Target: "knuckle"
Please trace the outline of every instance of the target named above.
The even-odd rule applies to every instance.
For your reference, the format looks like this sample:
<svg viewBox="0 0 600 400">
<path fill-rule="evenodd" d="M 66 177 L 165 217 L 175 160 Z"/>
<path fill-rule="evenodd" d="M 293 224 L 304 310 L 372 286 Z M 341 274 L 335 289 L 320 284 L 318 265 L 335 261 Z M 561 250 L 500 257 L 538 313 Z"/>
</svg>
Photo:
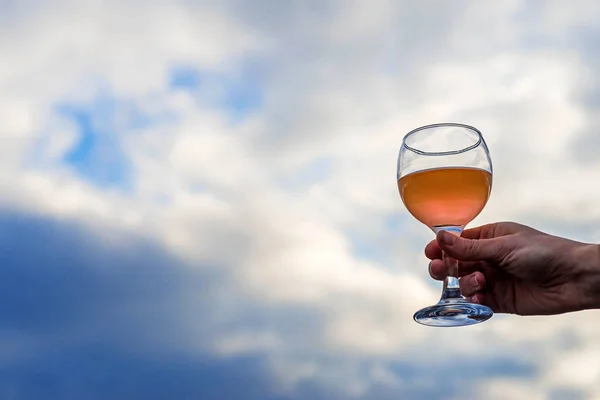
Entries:
<svg viewBox="0 0 600 400">
<path fill-rule="evenodd" d="M 465 296 L 469 296 L 475 293 L 476 291 L 471 285 L 465 282 L 464 283 L 464 279 L 465 278 L 461 279 L 460 289 L 462 294 Z"/>
<path fill-rule="evenodd" d="M 507 262 L 509 262 L 512 254 L 512 248 L 511 244 L 509 240 L 499 240 L 497 244 L 494 248 L 491 259 L 500 265 L 506 265 Z"/>
</svg>

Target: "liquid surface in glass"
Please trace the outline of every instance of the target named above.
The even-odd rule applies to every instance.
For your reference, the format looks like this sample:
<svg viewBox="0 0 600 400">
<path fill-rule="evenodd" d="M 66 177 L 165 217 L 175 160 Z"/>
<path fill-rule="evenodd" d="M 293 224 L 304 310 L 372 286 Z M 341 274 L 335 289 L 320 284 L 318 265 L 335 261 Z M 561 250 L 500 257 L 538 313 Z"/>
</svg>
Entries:
<svg viewBox="0 0 600 400">
<path fill-rule="evenodd" d="M 449 167 L 424 170 L 408 174 L 398 180 L 398 187 L 402 201 L 409 212 L 419 221 L 431 228 L 442 226 L 465 226 L 475 218 L 482 210 L 487 202 L 490 195 L 492 180 L 491 173 L 482 169 L 463 167 Z"/>
</svg>

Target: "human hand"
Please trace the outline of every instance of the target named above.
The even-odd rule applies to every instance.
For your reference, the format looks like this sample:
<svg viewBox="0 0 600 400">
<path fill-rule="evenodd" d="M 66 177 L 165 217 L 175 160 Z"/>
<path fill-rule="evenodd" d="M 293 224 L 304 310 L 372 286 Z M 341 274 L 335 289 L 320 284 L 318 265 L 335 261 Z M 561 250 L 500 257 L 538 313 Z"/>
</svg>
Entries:
<svg viewBox="0 0 600 400">
<path fill-rule="evenodd" d="M 600 307 L 600 245 L 588 244 L 550 235 L 520 224 L 503 222 L 465 230 L 460 237 L 442 231 L 426 246 L 425 255 L 432 260 L 429 267 L 430 276 L 441 281 L 447 276 L 445 264 L 442 260 L 442 250 L 449 256 L 458 260 L 461 292 L 471 302 L 488 305 L 496 313 L 509 313 L 521 315 L 549 315 Z"/>
</svg>

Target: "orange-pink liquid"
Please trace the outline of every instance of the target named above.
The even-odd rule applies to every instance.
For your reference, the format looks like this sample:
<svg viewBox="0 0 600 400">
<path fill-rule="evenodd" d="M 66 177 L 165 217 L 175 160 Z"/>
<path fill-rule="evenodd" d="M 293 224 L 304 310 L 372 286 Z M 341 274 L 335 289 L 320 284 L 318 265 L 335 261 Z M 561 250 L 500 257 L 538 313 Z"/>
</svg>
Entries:
<svg viewBox="0 0 600 400">
<path fill-rule="evenodd" d="M 481 212 L 488 200 L 491 190 L 492 174 L 484 170 L 472 168 L 442 168 L 419 171 L 405 176 L 398 180 L 398 186 L 401 198 L 409 212 L 418 220 L 431 228 L 437 226 L 465 226 Z"/>
</svg>

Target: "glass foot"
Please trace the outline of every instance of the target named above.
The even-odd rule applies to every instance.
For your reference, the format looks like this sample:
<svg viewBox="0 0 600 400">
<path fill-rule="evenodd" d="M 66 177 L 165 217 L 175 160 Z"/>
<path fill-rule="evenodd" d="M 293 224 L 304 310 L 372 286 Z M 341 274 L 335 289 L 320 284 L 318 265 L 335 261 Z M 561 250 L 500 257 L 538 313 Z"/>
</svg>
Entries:
<svg viewBox="0 0 600 400">
<path fill-rule="evenodd" d="M 483 322 L 492 317 L 493 311 L 488 307 L 483 305 L 470 303 L 463 299 L 449 299 L 440 301 L 437 305 L 427 307 L 416 312 L 413 317 L 415 321 L 423 325 L 437 327 L 451 327 L 472 325 Z"/>
</svg>

